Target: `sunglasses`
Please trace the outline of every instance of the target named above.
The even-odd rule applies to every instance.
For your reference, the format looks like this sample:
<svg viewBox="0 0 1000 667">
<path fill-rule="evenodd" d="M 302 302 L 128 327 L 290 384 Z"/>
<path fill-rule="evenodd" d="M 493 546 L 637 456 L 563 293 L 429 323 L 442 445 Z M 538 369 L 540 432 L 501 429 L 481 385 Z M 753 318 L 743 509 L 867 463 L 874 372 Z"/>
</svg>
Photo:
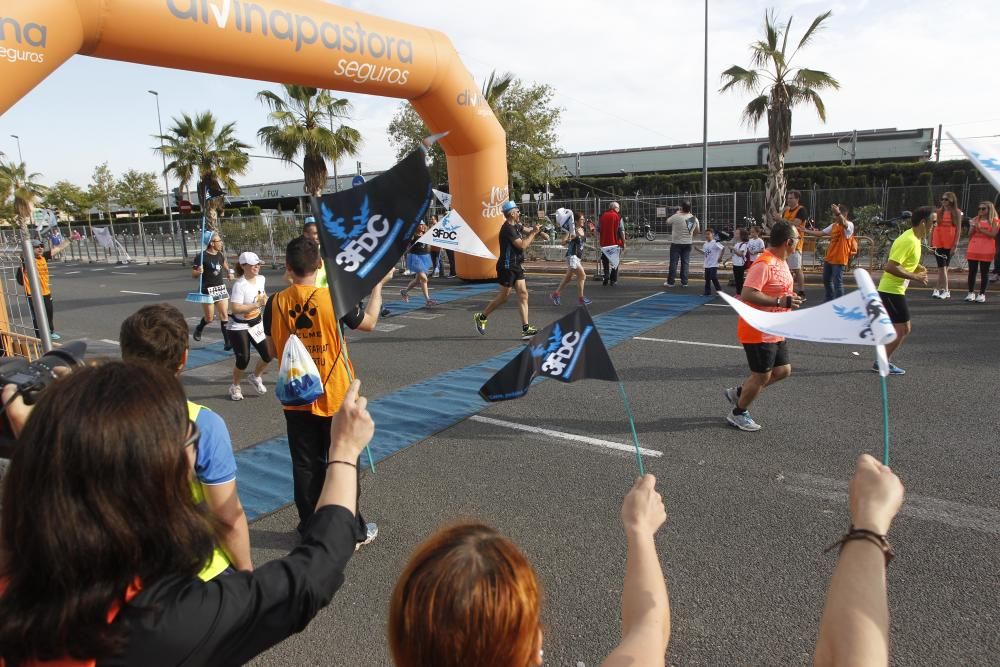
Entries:
<svg viewBox="0 0 1000 667">
<path fill-rule="evenodd" d="M 195 421 L 189 420 L 188 435 L 182 445 L 182 449 L 185 449 L 189 446 L 196 446 L 200 438 L 200 430 Z"/>
<path fill-rule="evenodd" d="M 981 206 L 977 209 L 980 211 L 987 211 L 989 210 L 988 207 L 984 206 Z"/>
</svg>

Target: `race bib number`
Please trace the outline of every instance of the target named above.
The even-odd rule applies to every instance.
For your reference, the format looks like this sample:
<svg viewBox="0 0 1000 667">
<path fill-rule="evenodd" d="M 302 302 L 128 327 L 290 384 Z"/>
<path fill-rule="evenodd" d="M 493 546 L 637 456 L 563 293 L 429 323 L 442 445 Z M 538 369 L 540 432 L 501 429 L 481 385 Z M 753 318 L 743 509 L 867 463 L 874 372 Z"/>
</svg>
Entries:
<svg viewBox="0 0 1000 667">
<path fill-rule="evenodd" d="M 208 286 L 208 295 L 214 299 L 219 300 L 228 298 L 228 293 L 227 289 L 225 285 L 220 285 L 216 286 Z"/>
<path fill-rule="evenodd" d="M 255 343 L 259 343 L 263 341 L 265 337 L 263 322 L 258 322 L 256 325 L 249 327 L 248 332 L 251 338 Z"/>
</svg>

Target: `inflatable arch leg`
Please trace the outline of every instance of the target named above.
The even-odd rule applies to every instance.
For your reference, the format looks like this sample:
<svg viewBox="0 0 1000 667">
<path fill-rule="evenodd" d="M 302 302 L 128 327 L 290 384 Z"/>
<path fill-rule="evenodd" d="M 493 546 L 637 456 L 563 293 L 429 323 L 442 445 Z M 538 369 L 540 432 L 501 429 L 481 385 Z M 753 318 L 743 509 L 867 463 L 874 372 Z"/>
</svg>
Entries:
<svg viewBox="0 0 1000 667">
<path fill-rule="evenodd" d="M 245 78 L 283 82 L 411 100 L 431 132 L 450 132 L 440 141 L 447 156 L 454 206 L 493 252 L 498 254 L 498 233 L 503 220 L 499 207 L 508 196 L 504 132 L 447 37 L 439 32 L 380 18 L 313 0 L 3 0 L 0 12 L 0 115 L 6 111 L 60 65 L 75 54 Z M 459 254 L 458 274 L 465 279 L 495 278 L 495 262 Z"/>
</svg>

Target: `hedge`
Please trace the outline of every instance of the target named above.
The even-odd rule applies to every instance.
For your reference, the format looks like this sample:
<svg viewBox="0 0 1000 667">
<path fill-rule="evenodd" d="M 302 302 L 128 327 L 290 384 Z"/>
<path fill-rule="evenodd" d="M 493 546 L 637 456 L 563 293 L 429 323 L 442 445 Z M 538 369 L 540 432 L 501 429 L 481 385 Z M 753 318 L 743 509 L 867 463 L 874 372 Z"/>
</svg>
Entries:
<svg viewBox="0 0 1000 667">
<path fill-rule="evenodd" d="M 787 166 L 784 171 L 790 189 L 808 190 L 814 188 L 851 188 L 916 185 L 981 183 L 986 182 L 968 160 L 953 160 L 940 162 L 866 163 L 856 165 L 810 166 Z M 574 182 L 565 181 L 555 188 L 559 198 L 580 198 L 591 188 L 615 193 L 616 196 L 626 196 L 640 190 L 643 195 L 662 195 L 701 193 L 702 175 L 700 171 L 618 176 L 608 177 L 581 177 Z M 709 170 L 708 183 L 710 192 L 761 191 L 765 188 L 766 167 L 752 169 L 730 170 Z"/>
</svg>

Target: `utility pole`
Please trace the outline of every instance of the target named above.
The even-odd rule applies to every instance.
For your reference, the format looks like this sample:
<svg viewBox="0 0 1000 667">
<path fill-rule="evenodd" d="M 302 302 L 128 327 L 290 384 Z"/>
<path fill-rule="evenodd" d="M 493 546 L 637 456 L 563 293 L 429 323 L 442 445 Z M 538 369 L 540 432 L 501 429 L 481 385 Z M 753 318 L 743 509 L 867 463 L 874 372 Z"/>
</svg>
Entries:
<svg viewBox="0 0 1000 667">
<path fill-rule="evenodd" d="M 703 202 L 702 217 L 706 230 L 708 226 L 708 205 L 709 201 L 708 190 L 707 136 L 708 116 L 707 108 L 708 100 L 708 0 L 705 0 L 704 66 L 703 109 L 703 138 L 702 155 L 703 159 L 702 180 Z"/>
</svg>

